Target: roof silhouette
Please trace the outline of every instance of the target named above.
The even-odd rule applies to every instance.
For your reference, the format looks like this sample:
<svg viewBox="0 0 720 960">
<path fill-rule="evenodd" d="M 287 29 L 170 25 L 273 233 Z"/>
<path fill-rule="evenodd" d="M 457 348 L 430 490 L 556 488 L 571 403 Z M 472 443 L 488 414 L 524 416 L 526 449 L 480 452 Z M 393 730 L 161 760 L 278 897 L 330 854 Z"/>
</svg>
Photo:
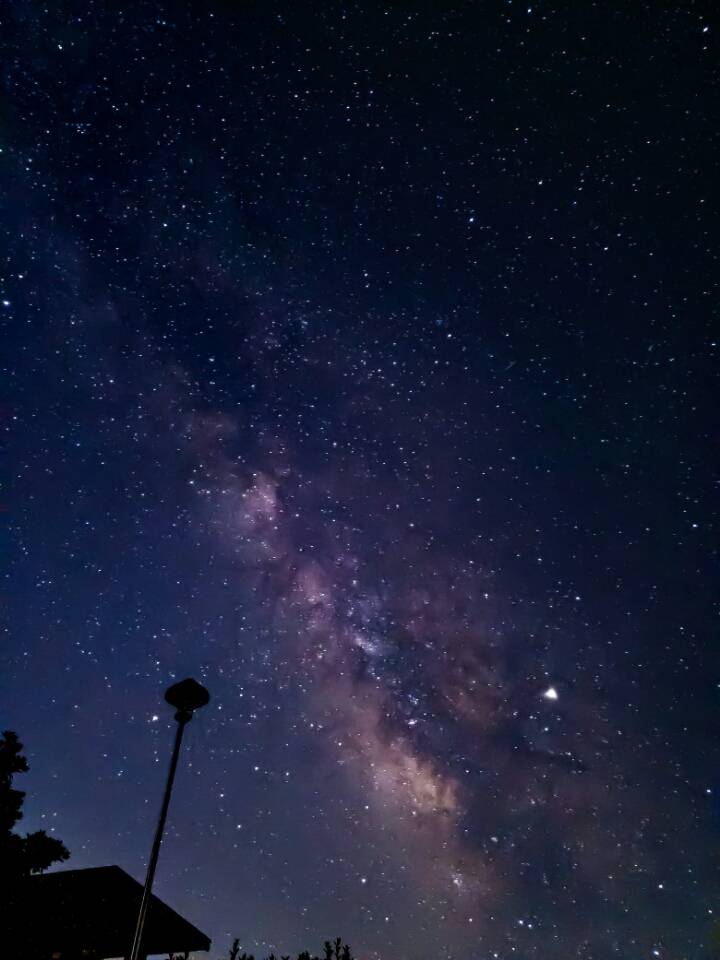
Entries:
<svg viewBox="0 0 720 960">
<path fill-rule="evenodd" d="M 0 922 L 0 939 L 5 947 L 8 942 L 22 948 L 23 956 L 34 958 L 85 954 L 99 958 L 120 957 L 129 954 L 143 886 L 117 865 L 62 871 L 32 876 L 20 882 L 10 894 L 9 908 Z M 149 906 L 142 947 L 143 954 L 176 953 L 199 950 L 208 951 L 211 939 L 153 894 Z"/>
</svg>

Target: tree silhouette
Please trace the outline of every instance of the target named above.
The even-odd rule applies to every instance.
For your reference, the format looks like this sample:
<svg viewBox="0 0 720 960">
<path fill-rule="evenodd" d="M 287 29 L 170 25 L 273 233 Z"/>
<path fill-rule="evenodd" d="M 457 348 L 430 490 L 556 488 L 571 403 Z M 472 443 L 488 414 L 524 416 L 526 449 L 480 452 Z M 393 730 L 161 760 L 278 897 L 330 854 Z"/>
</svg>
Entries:
<svg viewBox="0 0 720 960">
<path fill-rule="evenodd" d="M 322 960 L 354 960 L 348 944 L 343 944 L 342 937 L 337 937 L 334 943 L 329 940 L 325 941 Z M 240 952 L 240 941 L 236 937 L 228 952 L 229 960 L 255 960 L 254 954 L 250 953 Z M 306 949 L 297 955 L 297 960 L 320 960 L 320 957 L 310 954 Z M 267 960 L 278 960 L 274 953 L 267 956 Z M 291 958 L 282 956 L 279 960 L 289 960 Z"/>
<path fill-rule="evenodd" d="M 334 943 L 328 940 L 324 944 L 324 951 L 323 960 L 354 960 L 348 944 L 343 944 L 342 938 L 336 938 Z M 229 951 L 229 960 L 255 960 L 254 954 L 239 953 L 239 939 L 236 938 L 233 942 L 232 946 Z M 312 955 L 307 951 L 303 951 L 297 955 L 297 960 L 321 960 L 318 956 Z M 278 960 L 273 952 L 268 956 L 267 960 Z M 279 960 L 290 960 L 290 956 L 282 956 Z"/>
<path fill-rule="evenodd" d="M 1 882 L 7 884 L 45 870 L 53 863 L 66 860 L 69 856 L 69 852 L 61 841 L 48 835 L 42 830 L 22 835 L 14 832 L 15 825 L 22 817 L 22 808 L 25 792 L 13 788 L 13 779 L 16 774 L 28 771 L 27 759 L 22 755 L 22 744 L 14 731 L 5 731 L 0 737 L 0 860 Z"/>
</svg>

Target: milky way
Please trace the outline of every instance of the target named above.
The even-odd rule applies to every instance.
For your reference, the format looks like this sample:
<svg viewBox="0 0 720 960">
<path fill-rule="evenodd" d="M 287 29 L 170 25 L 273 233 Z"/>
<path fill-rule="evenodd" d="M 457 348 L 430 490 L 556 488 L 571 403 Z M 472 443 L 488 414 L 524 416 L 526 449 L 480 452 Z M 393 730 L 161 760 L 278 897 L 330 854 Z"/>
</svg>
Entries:
<svg viewBox="0 0 720 960">
<path fill-rule="evenodd" d="M 174 680 L 193 674 L 211 689 L 212 703 L 190 724 L 156 890 L 212 936 L 215 957 L 237 936 L 246 950 L 291 953 L 341 934 L 363 958 L 711 958 L 718 896 L 717 658 L 713 645 L 717 502 L 712 450 L 716 372 L 710 312 L 717 293 L 716 129 L 709 92 L 717 89 L 715 25 L 694 5 L 423 5 L 143 5 L 121 12 L 86 3 L 45 11 L 18 1 L 4 25 L 3 256 L 0 290 L 5 325 L 8 577 L 4 598 L 8 668 L 0 675 L 0 723 L 18 731 L 30 759 L 26 824 L 57 831 L 78 867 L 115 863 L 142 877 L 173 729 L 161 692 Z"/>
</svg>

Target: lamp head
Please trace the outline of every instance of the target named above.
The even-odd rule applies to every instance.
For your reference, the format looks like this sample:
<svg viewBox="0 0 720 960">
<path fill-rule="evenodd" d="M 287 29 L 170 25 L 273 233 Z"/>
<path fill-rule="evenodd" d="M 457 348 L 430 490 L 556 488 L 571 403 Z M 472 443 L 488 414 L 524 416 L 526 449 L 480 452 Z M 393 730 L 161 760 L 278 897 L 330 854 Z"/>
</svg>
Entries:
<svg viewBox="0 0 720 960">
<path fill-rule="evenodd" d="M 191 715 L 193 711 L 204 706 L 209 702 L 210 696 L 206 688 L 192 678 L 188 678 L 171 686 L 165 693 L 165 700 L 181 714 Z"/>
</svg>

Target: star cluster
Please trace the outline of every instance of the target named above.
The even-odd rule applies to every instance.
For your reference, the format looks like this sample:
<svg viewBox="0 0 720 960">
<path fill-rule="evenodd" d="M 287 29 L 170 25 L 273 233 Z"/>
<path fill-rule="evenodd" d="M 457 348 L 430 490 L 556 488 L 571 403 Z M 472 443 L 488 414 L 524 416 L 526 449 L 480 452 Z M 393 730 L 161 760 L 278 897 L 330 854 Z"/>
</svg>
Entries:
<svg viewBox="0 0 720 960">
<path fill-rule="evenodd" d="M 160 697 L 171 681 L 193 674 L 211 689 L 212 703 L 191 723 L 158 874 L 156 891 L 209 933 L 219 956 L 237 935 L 246 950 L 291 953 L 341 932 L 361 958 L 710 958 L 717 914 L 717 663 L 713 648 L 717 502 L 711 450 L 717 347 L 710 316 L 717 296 L 717 122 L 709 92 L 718 88 L 715 24 L 698 4 L 168 4 L 38 6 L 19 1 L 5 14 L 1 308 L 6 335 L 3 425 L 8 447 L 5 669 L 0 676 L 1 723 L 18 730 L 29 752 L 27 823 L 58 832 L 80 867 L 114 862 L 141 877 L 163 781 L 173 723 Z"/>
</svg>

